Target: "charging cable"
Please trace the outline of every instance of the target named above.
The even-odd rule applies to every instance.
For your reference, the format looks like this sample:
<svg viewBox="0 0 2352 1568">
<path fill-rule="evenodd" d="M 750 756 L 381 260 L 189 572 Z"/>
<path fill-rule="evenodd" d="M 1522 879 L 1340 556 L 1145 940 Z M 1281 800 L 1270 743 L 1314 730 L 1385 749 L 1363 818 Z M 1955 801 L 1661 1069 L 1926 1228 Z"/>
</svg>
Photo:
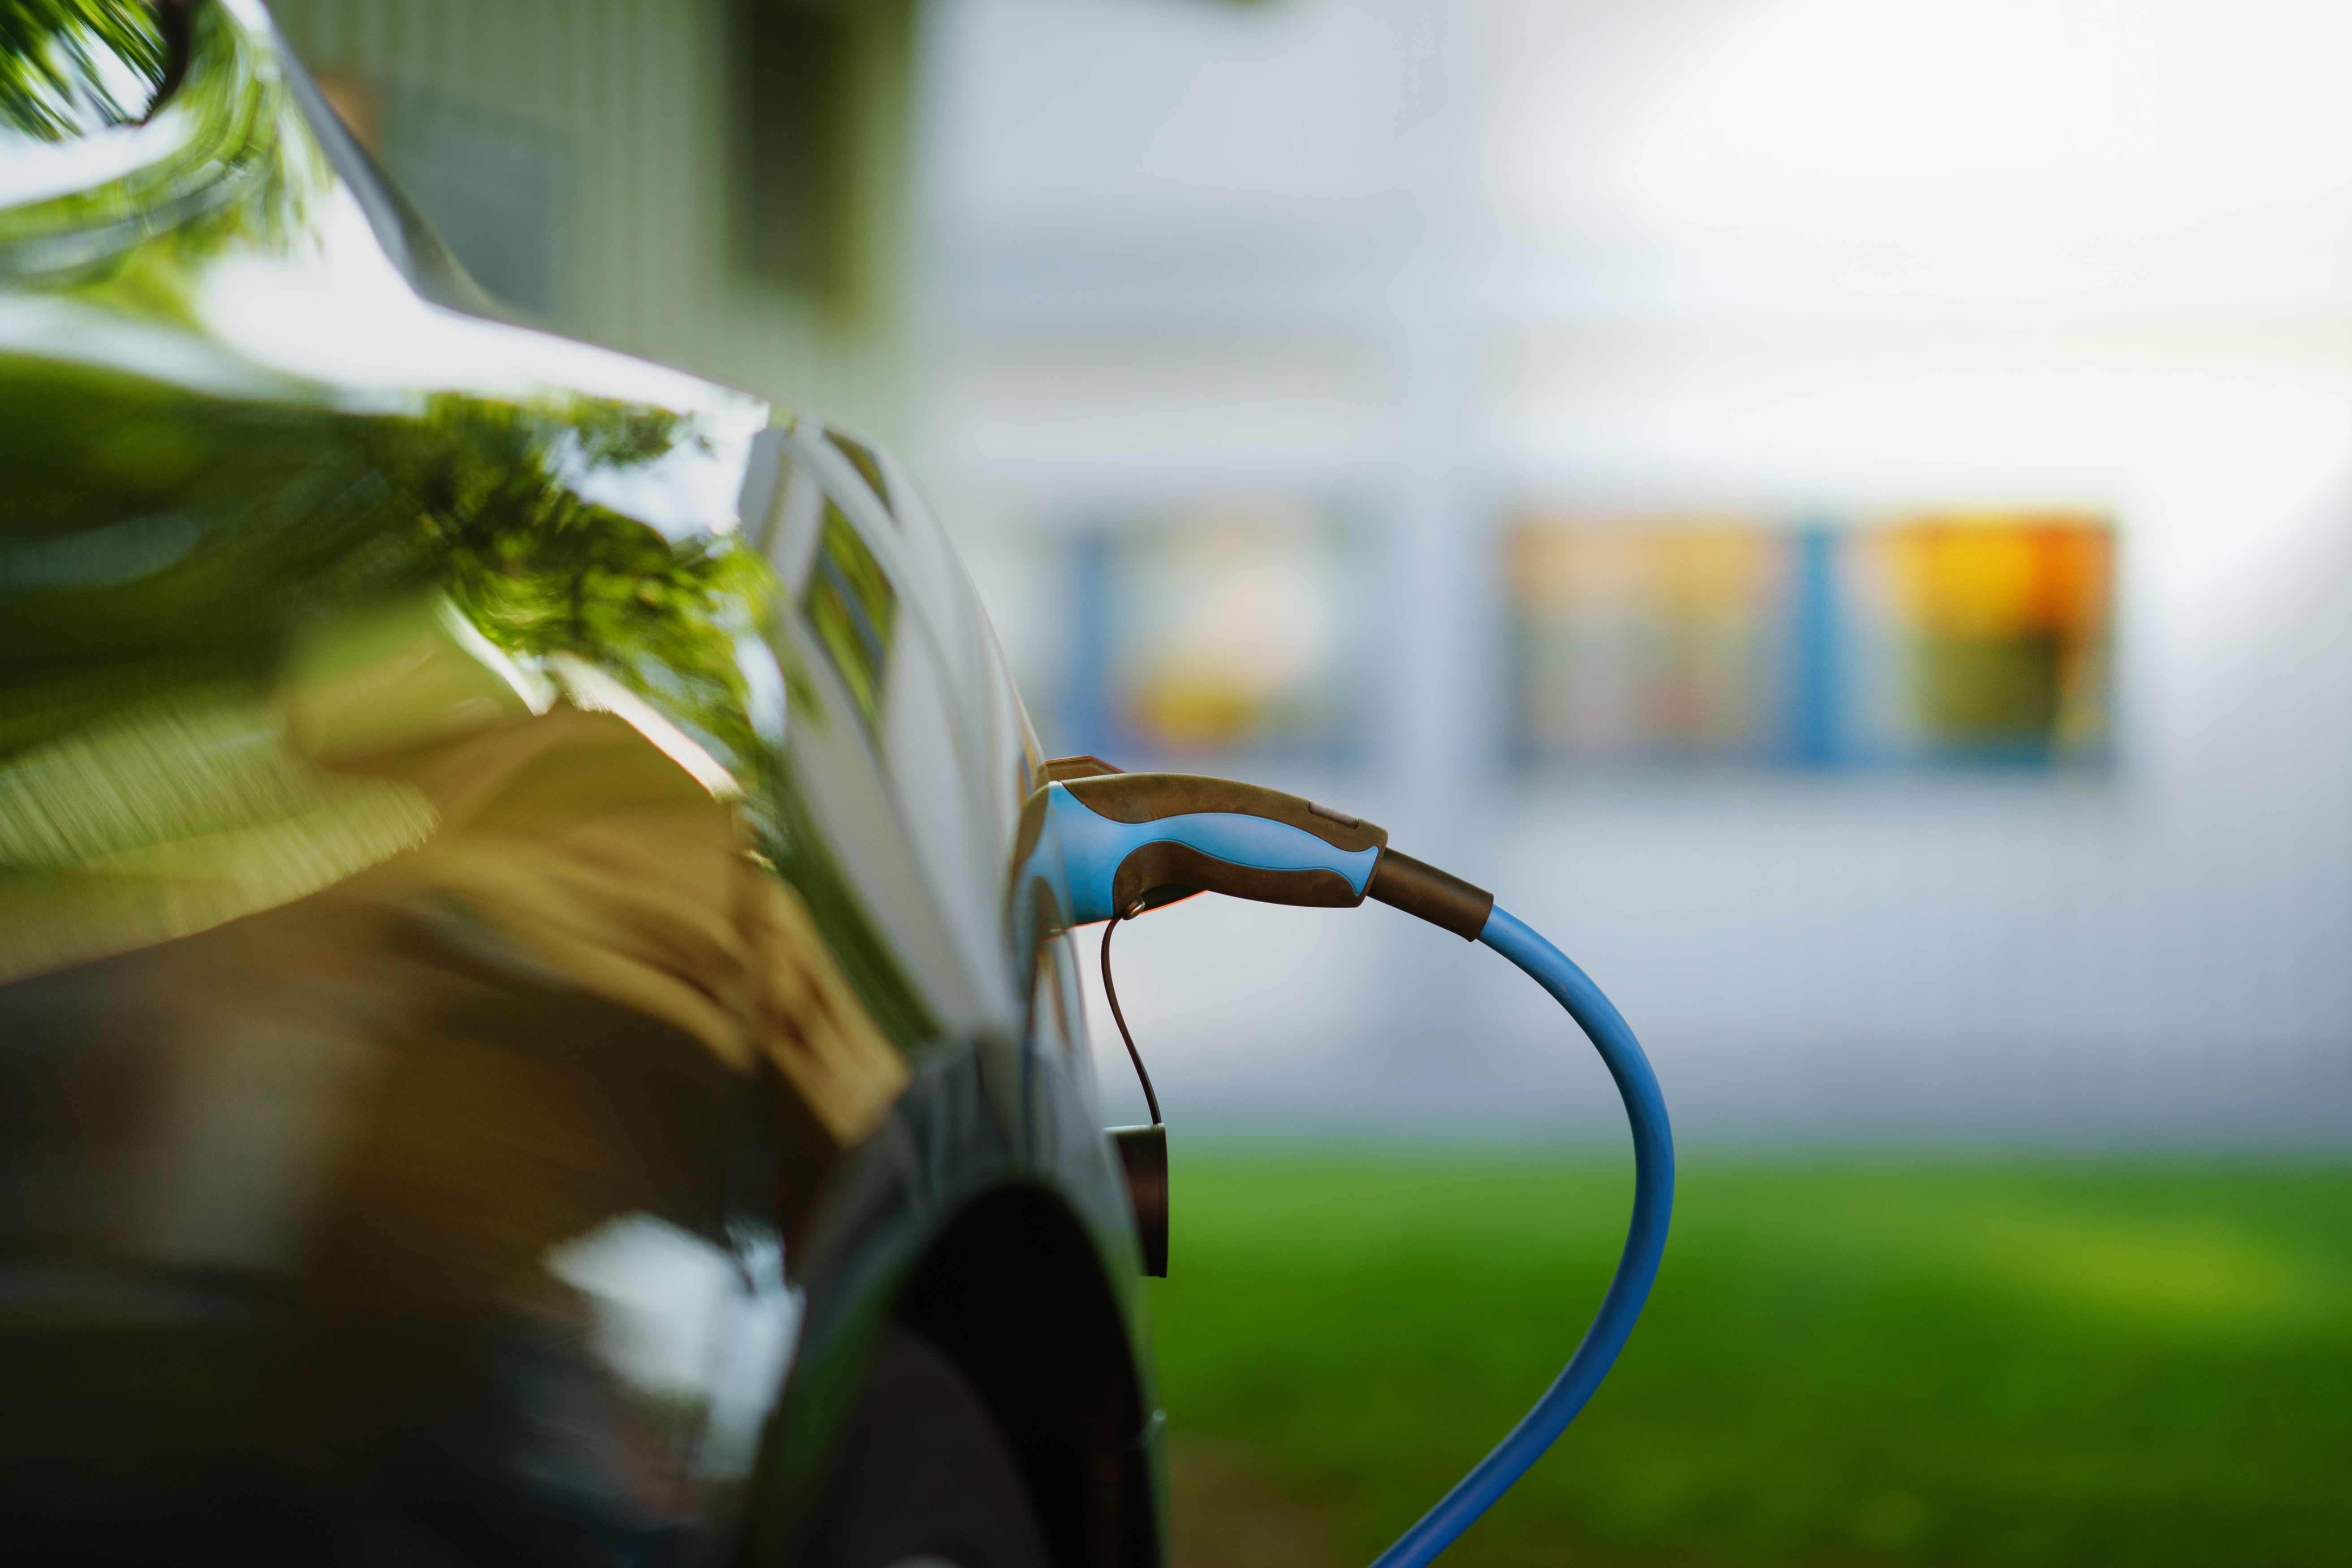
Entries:
<svg viewBox="0 0 2352 1568">
<path fill-rule="evenodd" d="M 1423 1568 L 1525 1474 L 1586 1405 L 1616 1359 L 1643 1308 L 1663 1257 L 1672 1201 L 1674 1158 L 1670 1126 L 1659 1087 L 1641 1047 L 1622 1016 L 1580 968 L 1539 934 L 1502 909 L 1496 908 L 1477 939 L 1529 974 L 1568 1011 L 1595 1046 L 1622 1098 L 1633 1136 L 1636 1167 L 1635 1196 L 1627 1242 L 1600 1309 L 1564 1369 L 1514 1429 L 1436 1505 L 1375 1561 L 1374 1568 Z"/>
<path fill-rule="evenodd" d="M 1672 1204 L 1674 1161 L 1670 1124 L 1656 1079 L 1629 1025 L 1580 966 L 1478 888 L 1388 847 L 1386 831 L 1338 809 L 1243 783 L 1189 775 L 1119 773 L 1051 783 L 1032 796 L 1023 820 L 1013 899 L 1014 937 L 1031 945 L 1067 927 L 1122 920 L 1204 890 L 1265 902 L 1353 908 L 1370 897 L 1486 945 L 1516 964 L 1559 1003 L 1591 1041 L 1621 1093 L 1632 1133 L 1637 1180 L 1628 1240 L 1599 1310 L 1561 1373 L 1510 1433 L 1375 1563 L 1372 1568 L 1423 1568 L 1532 1467 L 1587 1404 L 1620 1352 L 1646 1300 L 1663 1256 Z M 1159 1128 L 1160 1107 L 1112 992 L 1112 1007 Z M 1102 965 L 1109 987 L 1109 931 L 1106 930 Z"/>
</svg>

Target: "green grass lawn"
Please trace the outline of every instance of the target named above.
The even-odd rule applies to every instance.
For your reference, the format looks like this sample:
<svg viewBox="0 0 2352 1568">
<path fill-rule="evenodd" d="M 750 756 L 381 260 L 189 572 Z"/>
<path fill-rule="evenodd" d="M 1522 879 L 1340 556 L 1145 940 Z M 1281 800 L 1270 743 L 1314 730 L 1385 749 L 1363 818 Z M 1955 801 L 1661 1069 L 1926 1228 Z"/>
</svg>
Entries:
<svg viewBox="0 0 2352 1568">
<path fill-rule="evenodd" d="M 1647 1314 L 1593 1404 L 1529 1477 L 1448 1554 L 1455 1564 L 1609 1563 L 2315 1564 L 2352 1559 L 2352 1168 L 1788 1163 L 1696 1163 L 1683 1173 L 1667 1257 Z M 1533 1157 L 1276 1158 L 1176 1150 L 1171 1279 L 1153 1288 L 1164 1404 L 1170 1413 L 1180 1555 L 1193 1564 L 1367 1563 L 1501 1435 L 1557 1371 L 1596 1303 L 1622 1239 L 1631 1178 L 1607 1163 Z"/>
</svg>

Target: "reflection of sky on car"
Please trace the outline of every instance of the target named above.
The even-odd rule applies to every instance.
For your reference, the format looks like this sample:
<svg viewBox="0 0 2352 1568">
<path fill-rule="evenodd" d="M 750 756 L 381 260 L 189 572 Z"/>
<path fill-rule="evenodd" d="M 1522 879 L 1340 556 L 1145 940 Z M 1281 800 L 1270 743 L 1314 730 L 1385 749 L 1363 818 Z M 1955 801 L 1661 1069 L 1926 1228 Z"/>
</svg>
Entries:
<svg viewBox="0 0 2352 1568">
<path fill-rule="evenodd" d="M 732 1253 L 656 1216 L 640 1213 L 619 1215 L 547 1253 L 546 1272 L 580 1291 L 589 1303 L 591 1348 L 605 1370 L 645 1396 L 690 1399 L 710 1412 L 695 1467 L 701 1475 L 738 1479 L 755 1457 L 759 1434 L 791 1363 L 803 1299 L 783 1279 L 781 1244 L 770 1236 Z"/>
</svg>

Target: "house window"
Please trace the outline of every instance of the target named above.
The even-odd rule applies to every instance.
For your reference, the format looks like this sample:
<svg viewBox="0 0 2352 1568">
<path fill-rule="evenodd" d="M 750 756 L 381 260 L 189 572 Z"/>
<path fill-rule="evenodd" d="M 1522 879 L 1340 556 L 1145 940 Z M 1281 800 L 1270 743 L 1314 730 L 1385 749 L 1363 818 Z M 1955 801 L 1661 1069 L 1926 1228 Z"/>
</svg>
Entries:
<svg viewBox="0 0 2352 1568">
<path fill-rule="evenodd" d="M 1543 516 L 1526 520 L 1508 538 L 1515 749 L 1525 763 L 1738 764 L 1830 770 L 1889 765 L 2103 765 L 2113 748 L 2110 637 L 2114 536 L 2105 520 L 2074 512 L 1958 512 L 1789 523 L 1768 518 Z"/>
<path fill-rule="evenodd" d="M 1115 757 L 1124 764 L 1239 765 L 1244 762 L 1353 763 L 1370 747 L 1381 623 L 1365 610 L 1373 588 L 1370 543 L 1338 506 L 1315 500 L 1238 497 L 1212 504 L 1135 510 L 980 550 L 978 571 L 1004 582 L 999 599 L 1017 608 L 999 622 L 1013 637 L 1008 651 L 1024 695 L 1054 751 Z"/>
</svg>

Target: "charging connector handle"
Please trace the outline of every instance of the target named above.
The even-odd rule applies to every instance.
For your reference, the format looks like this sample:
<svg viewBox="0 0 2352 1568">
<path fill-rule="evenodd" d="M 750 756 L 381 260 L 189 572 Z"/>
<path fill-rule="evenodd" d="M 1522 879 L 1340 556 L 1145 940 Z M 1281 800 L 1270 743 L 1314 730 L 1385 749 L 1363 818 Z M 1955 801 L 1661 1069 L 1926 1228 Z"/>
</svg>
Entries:
<svg viewBox="0 0 2352 1568">
<path fill-rule="evenodd" d="M 1044 843 L 1061 858 L 1070 925 L 1084 925 L 1202 890 L 1259 901 L 1319 907 L 1354 907 L 1370 897 L 1475 941 L 1493 906 L 1492 894 L 1388 847 L 1387 830 L 1342 811 L 1294 795 L 1235 781 L 1176 773 L 1123 773 L 1050 783 L 1035 797 L 1034 831 L 1024 829 L 1022 859 Z"/>
<path fill-rule="evenodd" d="M 1085 925 L 1206 889 L 1262 902 L 1349 909 L 1361 902 L 1387 839 L 1384 829 L 1294 795 L 1228 780 L 1174 773 L 1131 773 L 1051 783 L 1032 798 L 1042 803 L 1037 847 L 1059 858 L 1069 925 Z"/>
</svg>

